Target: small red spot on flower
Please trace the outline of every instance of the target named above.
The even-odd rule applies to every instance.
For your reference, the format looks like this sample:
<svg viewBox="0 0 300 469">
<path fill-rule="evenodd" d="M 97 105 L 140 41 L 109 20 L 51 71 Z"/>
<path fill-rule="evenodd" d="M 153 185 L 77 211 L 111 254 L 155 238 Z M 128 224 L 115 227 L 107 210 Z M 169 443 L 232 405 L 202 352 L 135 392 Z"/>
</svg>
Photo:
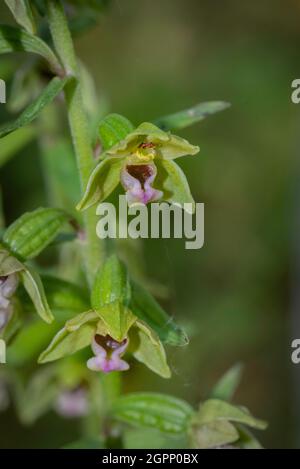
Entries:
<svg viewBox="0 0 300 469">
<path fill-rule="evenodd" d="M 154 148 L 155 146 L 155 144 L 151 142 L 142 142 L 139 146 L 139 148 L 147 149 L 148 148 Z"/>
</svg>

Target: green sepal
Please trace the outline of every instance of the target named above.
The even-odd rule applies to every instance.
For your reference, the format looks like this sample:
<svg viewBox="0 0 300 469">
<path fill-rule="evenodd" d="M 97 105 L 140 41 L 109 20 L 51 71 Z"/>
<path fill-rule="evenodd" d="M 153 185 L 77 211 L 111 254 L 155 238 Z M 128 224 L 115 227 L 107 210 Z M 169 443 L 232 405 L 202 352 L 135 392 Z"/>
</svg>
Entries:
<svg viewBox="0 0 300 469">
<path fill-rule="evenodd" d="M 135 358 L 146 366 L 152 371 L 164 378 L 171 378 L 171 371 L 168 365 L 165 350 L 156 333 L 152 330 L 143 322 L 138 320 L 130 330 L 129 334 L 130 342 L 130 350 Z"/>
<path fill-rule="evenodd" d="M 1 244 L 0 246 L 0 277 L 11 275 L 11 274 L 22 271 L 24 268 L 24 266 L 17 258 L 10 254 L 10 252 L 5 249 Z"/>
<path fill-rule="evenodd" d="M 100 161 L 92 172 L 82 199 L 77 206 L 77 210 L 84 210 L 97 203 L 99 203 L 107 198 L 115 189 L 120 181 L 120 175 L 123 164 L 123 161 L 119 159 L 110 158 L 106 158 Z"/>
<path fill-rule="evenodd" d="M 106 154 L 112 157 L 124 158 L 129 156 L 133 151 L 137 150 L 138 146 L 143 142 L 147 142 L 155 144 L 158 150 L 163 158 L 171 159 L 186 155 L 193 155 L 199 152 L 199 147 L 192 145 L 186 140 L 182 138 L 163 131 L 153 124 L 152 123 L 144 122 L 137 127 L 134 131 L 130 133 L 122 140 L 107 151 Z"/>
<path fill-rule="evenodd" d="M 191 209 L 193 213 L 195 209 L 195 202 L 191 193 L 187 179 L 181 168 L 173 161 L 160 158 L 155 160 L 155 162 L 157 169 L 157 176 L 155 180 L 154 186 L 163 192 L 163 200 L 173 203 L 176 203 L 182 205 L 186 203 L 191 204 Z"/>
<path fill-rule="evenodd" d="M 0 276 L 7 276 L 17 272 L 26 290 L 32 301 L 37 312 L 42 319 L 48 323 L 52 322 L 54 318 L 48 304 L 42 282 L 38 273 L 34 270 L 21 262 L 0 245 Z"/>
<path fill-rule="evenodd" d="M 99 318 L 92 310 L 77 316 L 72 320 L 67 322 L 64 328 L 59 331 L 52 340 L 48 347 L 39 355 L 38 363 L 44 363 L 56 360 L 65 356 L 70 355 L 84 348 L 90 344 L 94 335 L 96 334 L 97 328 L 97 322 L 99 322 Z"/>
<path fill-rule="evenodd" d="M 157 302 L 151 294 L 146 291 L 143 287 L 132 280 L 131 285 L 131 296 L 130 307 L 135 315 L 149 326 L 156 332 L 163 343 L 175 346 L 182 346 L 188 344 L 188 339 L 185 333 L 163 309 Z"/>
</svg>

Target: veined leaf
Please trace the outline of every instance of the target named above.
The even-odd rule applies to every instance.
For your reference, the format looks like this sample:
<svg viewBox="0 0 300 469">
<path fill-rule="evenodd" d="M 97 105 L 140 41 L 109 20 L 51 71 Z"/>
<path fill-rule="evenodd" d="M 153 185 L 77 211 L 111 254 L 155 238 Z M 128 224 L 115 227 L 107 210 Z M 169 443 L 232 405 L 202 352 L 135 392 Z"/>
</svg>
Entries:
<svg viewBox="0 0 300 469">
<path fill-rule="evenodd" d="M 211 115 L 226 109 L 231 105 L 227 102 L 219 101 L 213 101 L 211 102 L 204 102 L 185 110 L 172 114 L 158 118 L 154 122 L 157 126 L 166 131 L 167 130 L 181 129 L 192 125 L 202 120 Z"/>
<path fill-rule="evenodd" d="M 136 426 L 154 428 L 168 434 L 175 435 L 180 435 L 186 432 L 189 421 L 194 412 L 190 405 L 184 401 L 165 394 L 153 393 L 132 393 L 119 398 L 115 403 L 112 410 L 117 419 Z"/>
<path fill-rule="evenodd" d="M 186 345 L 188 342 L 188 338 L 184 332 L 162 308 L 153 297 L 152 295 L 147 292 L 144 288 L 135 282 L 131 282 L 131 297 L 130 306 L 135 315 L 151 327 L 158 335 L 162 342 L 176 346 Z"/>
<path fill-rule="evenodd" d="M 99 128 L 99 134 L 101 143 L 104 151 L 105 151 L 112 147 L 120 141 L 124 139 L 128 134 L 134 130 L 134 127 L 130 121 L 125 117 L 121 115 L 117 114 L 110 114 L 106 117 L 100 121 Z"/>
<path fill-rule="evenodd" d="M 68 219 L 67 215 L 62 210 L 53 208 L 40 208 L 38 209 L 24 214 L 13 223 L 9 227 L 5 232 L 3 237 L 3 241 L 9 248 L 12 252 L 24 259 L 30 259 L 36 256 L 48 245 L 53 241 L 62 226 Z"/>
<path fill-rule="evenodd" d="M 34 120 L 44 108 L 46 106 L 53 101 L 56 96 L 62 91 L 68 81 L 72 79 L 71 77 L 66 77 L 62 79 L 54 77 L 42 92 L 39 97 L 34 100 L 20 115 L 16 120 L 10 123 L 4 124 L 0 127 L 0 138 L 28 124 Z M 0 36 L 0 53 L 1 51 L 1 34 Z"/>
<path fill-rule="evenodd" d="M 5 2 L 12 13 L 17 23 L 23 27 L 30 33 L 35 34 L 36 30 L 36 26 L 31 8 L 30 3 L 29 5 L 29 0 L 5 0 Z"/>
<path fill-rule="evenodd" d="M 6 25 L 0 25 L 0 54 L 15 52 L 27 52 L 36 54 L 42 56 L 48 62 L 55 73 L 60 74 L 62 70 L 61 66 L 57 58 L 53 52 L 45 42 L 39 38 L 25 31 L 18 28 Z"/>
</svg>

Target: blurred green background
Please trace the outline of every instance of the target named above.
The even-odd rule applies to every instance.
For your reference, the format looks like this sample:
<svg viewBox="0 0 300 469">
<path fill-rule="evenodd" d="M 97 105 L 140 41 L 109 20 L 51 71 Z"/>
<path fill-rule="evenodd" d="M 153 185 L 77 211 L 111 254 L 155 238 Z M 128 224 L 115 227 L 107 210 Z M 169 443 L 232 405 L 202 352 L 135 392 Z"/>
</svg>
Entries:
<svg viewBox="0 0 300 469">
<path fill-rule="evenodd" d="M 194 144 L 200 145 L 201 151 L 197 157 L 187 157 L 178 162 L 187 174 L 196 201 L 205 203 L 205 246 L 199 251 L 185 251 L 183 240 L 148 240 L 143 244 L 148 275 L 169 288 L 168 310 L 190 331 L 191 341 L 187 348 L 168 351 L 174 376 L 166 382 L 137 364 L 124 377 L 126 391 L 142 390 L 167 392 L 186 399 L 194 405 L 207 396 L 211 387 L 224 371 L 239 360 L 245 364 L 245 373 L 234 402 L 248 406 L 252 413 L 269 421 L 269 429 L 258 435 L 264 446 L 271 448 L 300 447 L 300 369 L 290 362 L 290 339 L 299 337 L 297 326 L 299 283 L 297 249 L 300 232 L 299 218 L 300 182 L 300 108 L 291 102 L 291 81 L 300 76 L 300 0 L 239 1 L 235 0 L 113 0 L 97 26 L 76 39 L 77 52 L 94 77 L 104 110 L 124 114 L 136 124 L 209 100 L 225 100 L 233 104 L 231 108 L 181 133 Z M 6 219 L 10 222 L 23 212 L 46 203 L 38 145 L 33 143 L 1 169 L 0 178 Z M 72 422 L 63 423 L 53 412 L 41 418 L 33 428 L 21 427 L 11 409 L 0 415 L 1 447 L 54 447 L 71 440 L 78 430 Z M 1 17 L 4 21 L 10 17 L 1 2 Z M 5 108 L 0 106 L 2 120 L 7 117 Z"/>
</svg>

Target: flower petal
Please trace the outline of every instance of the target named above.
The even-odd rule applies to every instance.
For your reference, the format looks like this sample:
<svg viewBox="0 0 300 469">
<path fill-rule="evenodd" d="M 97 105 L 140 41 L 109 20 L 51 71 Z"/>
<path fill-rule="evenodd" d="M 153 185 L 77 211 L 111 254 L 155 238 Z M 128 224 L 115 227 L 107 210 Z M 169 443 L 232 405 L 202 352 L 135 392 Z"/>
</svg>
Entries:
<svg viewBox="0 0 300 469">
<path fill-rule="evenodd" d="M 124 167 L 121 173 L 121 182 L 123 186 L 126 191 L 126 196 L 129 207 L 130 206 L 137 203 L 146 204 L 153 201 L 157 200 L 162 197 L 162 192 L 153 188 L 152 184 L 156 176 L 157 172 L 156 166 L 153 164 L 149 165 L 128 165 Z"/>
<path fill-rule="evenodd" d="M 197 154 L 200 150 L 198 146 L 191 145 L 188 141 L 180 137 L 176 136 L 172 134 L 169 134 L 169 140 L 160 147 L 160 151 L 163 158 L 170 159 L 174 159 L 182 156 L 189 155 L 193 155 Z"/>
<path fill-rule="evenodd" d="M 123 163 L 122 159 L 116 159 L 107 157 L 98 164 L 90 176 L 83 198 L 77 205 L 77 210 L 84 210 L 98 202 L 105 200 L 113 191 L 117 186 L 120 180 L 120 173 Z"/>
<path fill-rule="evenodd" d="M 195 208 L 195 203 L 192 195 L 190 189 L 188 182 L 184 173 L 182 170 L 174 161 L 160 158 L 156 160 L 156 164 L 158 169 L 158 175 L 156 181 L 156 185 L 159 189 L 163 191 L 163 200 L 174 203 L 183 204 L 187 203 L 191 204 L 192 212 Z"/>
</svg>

